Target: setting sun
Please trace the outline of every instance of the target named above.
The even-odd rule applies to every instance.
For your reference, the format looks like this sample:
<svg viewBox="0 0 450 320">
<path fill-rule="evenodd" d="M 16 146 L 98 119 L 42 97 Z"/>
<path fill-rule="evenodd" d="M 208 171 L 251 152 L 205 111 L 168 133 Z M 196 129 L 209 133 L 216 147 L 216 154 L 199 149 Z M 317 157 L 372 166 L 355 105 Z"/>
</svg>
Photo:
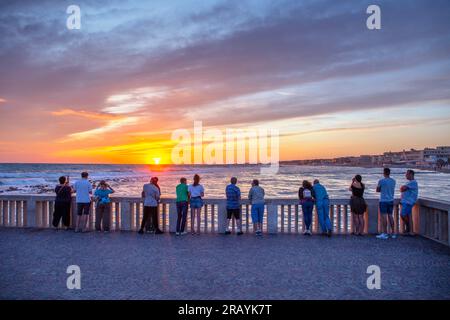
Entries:
<svg viewBox="0 0 450 320">
<path fill-rule="evenodd" d="M 157 157 L 159 158 L 153 158 L 153 161 L 155 165 L 159 165 L 161 160 L 161 158 Z"/>
</svg>

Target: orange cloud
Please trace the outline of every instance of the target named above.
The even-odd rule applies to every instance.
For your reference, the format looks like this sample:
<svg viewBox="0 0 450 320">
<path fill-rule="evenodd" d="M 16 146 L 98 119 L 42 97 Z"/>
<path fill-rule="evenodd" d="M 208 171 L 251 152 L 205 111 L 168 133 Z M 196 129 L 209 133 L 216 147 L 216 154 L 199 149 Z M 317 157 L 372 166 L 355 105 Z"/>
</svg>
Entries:
<svg viewBox="0 0 450 320">
<path fill-rule="evenodd" d="M 61 109 L 63 110 L 55 111 L 51 112 L 52 115 L 57 116 L 75 116 L 96 120 L 112 120 L 120 118 L 122 116 L 112 114 L 87 111 L 81 110 L 80 111 L 71 109 Z"/>
<path fill-rule="evenodd" d="M 6 102 L 6 99 L 0 98 L 0 103 L 2 103 Z"/>
</svg>

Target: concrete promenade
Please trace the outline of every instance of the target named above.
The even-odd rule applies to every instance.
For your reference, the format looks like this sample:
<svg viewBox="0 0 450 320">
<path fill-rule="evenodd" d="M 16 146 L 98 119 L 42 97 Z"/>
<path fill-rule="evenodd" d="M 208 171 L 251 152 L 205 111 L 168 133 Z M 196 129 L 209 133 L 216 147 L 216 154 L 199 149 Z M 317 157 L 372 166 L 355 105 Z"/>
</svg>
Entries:
<svg viewBox="0 0 450 320">
<path fill-rule="evenodd" d="M 78 234 L 71 231 L 56 231 L 48 229 L 4 228 L 0 229 L 0 299 L 450 299 L 450 247 L 419 237 L 401 237 L 395 240 L 378 240 L 373 237 L 336 236 L 330 239 L 319 236 L 308 237 L 288 234 L 268 235 L 258 238 L 248 234 L 242 236 L 211 234 L 177 237 L 171 234 L 155 235 L 139 235 L 133 232 L 94 233 Z M 68 290 L 66 286 L 66 268 L 70 265 L 78 265 L 81 269 L 81 290 Z M 378 265 L 381 269 L 381 290 L 369 290 L 366 286 L 366 270 L 369 265 Z"/>
</svg>

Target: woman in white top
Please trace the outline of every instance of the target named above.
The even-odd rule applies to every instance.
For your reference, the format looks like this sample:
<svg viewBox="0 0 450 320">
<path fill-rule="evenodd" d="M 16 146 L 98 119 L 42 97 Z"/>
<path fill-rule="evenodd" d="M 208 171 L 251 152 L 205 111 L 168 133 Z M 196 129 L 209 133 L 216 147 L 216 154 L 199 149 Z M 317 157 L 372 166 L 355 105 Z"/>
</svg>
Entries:
<svg viewBox="0 0 450 320">
<path fill-rule="evenodd" d="M 188 192 L 190 200 L 191 214 L 191 228 L 192 234 L 200 233 L 200 216 L 201 210 L 203 203 L 202 197 L 204 197 L 204 190 L 203 185 L 199 184 L 200 180 L 200 176 L 196 174 L 194 176 L 194 183 L 188 186 Z M 195 217 L 197 217 L 197 229 L 196 231 L 195 224 Z"/>
</svg>

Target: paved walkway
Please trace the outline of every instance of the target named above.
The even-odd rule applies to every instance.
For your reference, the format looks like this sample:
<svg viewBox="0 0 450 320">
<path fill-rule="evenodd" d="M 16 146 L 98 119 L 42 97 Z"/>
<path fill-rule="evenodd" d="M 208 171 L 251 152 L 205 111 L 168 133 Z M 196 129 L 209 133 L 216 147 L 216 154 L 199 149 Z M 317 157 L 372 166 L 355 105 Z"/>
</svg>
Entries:
<svg viewBox="0 0 450 320">
<path fill-rule="evenodd" d="M 368 237 L 336 236 L 330 239 L 317 236 L 311 238 L 298 235 L 280 235 L 257 238 L 251 235 L 236 236 L 210 235 L 176 237 L 172 235 L 139 235 L 129 232 L 102 234 L 96 233 L 78 234 L 64 231 L 0 228 L 0 299 L 9 299 L 450 299 L 450 248 L 419 237 L 383 241 Z M 66 267 L 76 264 L 81 268 L 81 290 L 68 290 L 66 286 Z M 381 290 L 368 290 L 366 286 L 366 270 L 369 265 L 378 265 L 381 269 Z"/>
</svg>

